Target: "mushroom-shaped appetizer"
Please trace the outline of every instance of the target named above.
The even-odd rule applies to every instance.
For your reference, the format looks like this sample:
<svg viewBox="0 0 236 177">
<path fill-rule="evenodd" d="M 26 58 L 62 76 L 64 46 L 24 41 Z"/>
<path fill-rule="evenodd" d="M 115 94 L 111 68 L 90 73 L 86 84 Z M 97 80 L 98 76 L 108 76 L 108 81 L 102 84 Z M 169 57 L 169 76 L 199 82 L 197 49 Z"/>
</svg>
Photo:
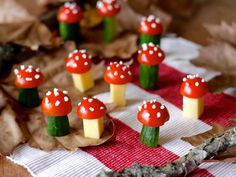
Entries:
<svg viewBox="0 0 236 177">
<path fill-rule="evenodd" d="M 103 23 L 104 29 L 103 34 L 105 43 L 106 42 L 110 42 L 117 36 L 118 32 L 118 25 L 117 20 L 115 16 L 119 13 L 120 9 L 120 5 L 118 4 L 117 0 L 98 0 L 97 3 L 97 11 L 100 16 L 104 17 Z"/>
<path fill-rule="evenodd" d="M 79 6 L 76 3 L 72 2 L 66 2 L 59 10 L 58 15 L 57 13 L 57 18 L 59 22 L 59 26 L 60 32 L 61 37 L 65 40 L 77 40 L 79 37 L 79 29 L 80 27 L 79 22 L 82 18 L 83 17 L 83 13 Z"/>
<path fill-rule="evenodd" d="M 141 142 L 146 145 L 152 147 L 156 147 L 158 143 L 159 135 L 159 127 L 163 125 L 165 122 L 169 120 L 169 114 L 167 108 L 163 105 L 155 100 L 151 100 L 153 101 L 146 102 L 144 101 L 143 105 L 139 107 L 139 111 L 137 117 L 138 119 L 143 125 L 140 137 Z"/>
<path fill-rule="evenodd" d="M 83 119 L 84 136 L 90 138 L 99 139 L 101 136 L 103 132 L 104 128 L 103 118 L 106 113 L 107 110 L 106 107 L 103 102 L 102 102 L 96 98 L 83 98 L 83 101 L 82 101 L 78 104 L 77 115 L 79 118 Z"/>
<path fill-rule="evenodd" d="M 153 43 L 148 43 L 150 44 L 143 44 L 141 49 L 138 51 L 138 55 L 137 57 L 140 64 L 140 83 L 143 88 L 150 89 L 156 89 L 158 85 L 158 80 L 159 64 L 164 60 L 165 56 L 164 52 L 161 49 L 158 45 L 154 45 Z"/>
<path fill-rule="evenodd" d="M 132 74 L 130 70 L 129 66 L 125 65 L 121 60 L 119 63 L 115 62 L 110 64 L 105 72 L 104 77 L 106 82 L 110 83 L 110 89 L 112 102 L 120 106 L 125 106 L 126 104 L 126 84 L 132 80 Z"/>
<path fill-rule="evenodd" d="M 35 107 L 40 105 L 40 100 L 37 87 L 43 82 L 44 77 L 42 73 L 40 72 L 39 68 L 35 69 L 30 65 L 27 67 L 21 64 L 20 69 L 15 69 L 14 71 L 16 76 L 15 79 L 15 84 L 19 89 L 19 93 L 18 102 L 22 105 L 28 107 Z"/>
<path fill-rule="evenodd" d="M 94 80 L 92 74 L 92 66 L 91 55 L 85 50 L 74 50 L 73 52 L 69 54 L 68 58 L 66 60 L 66 70 L 72 74 L 72 78 L 74 82 L 75 87 L 82 92 L 84 92 L 94 86 Z"/>
<path fill-rule="evenodd" d="M 141 23 L 139 24 L 138 31 L 140 34 L 140 44 L 142 44 L 152 42 L 152 43 L 160 45 L 161 33 L 162 35 L 163 28 L 160 19 L 155 17 L 154 15 L 150 15 L 146 18 L 147 17 L 143 17 Z"/>
<path fill-rule="evenodd" d="M 53 91 L 48 91 L 42 101 L 41 106 L 43 112 L 48 116 L 47 125 L 47 131 L 50 136 L 54 136 L 58 137 L 60 136 L 64 136 L 70 133 L 70 129 L 69 122 L 67 115 L 71 112 L 72 108 L 71 101 L 68 95 L 68 92 L 59 90 L 55 87 Z"/>
<path fill-rule="evenodd" d="M 188 75 L 188 76 L 183 78 L 183 80 L 182 84 L 180 88 L 180 93 L 183 97 L 183 113 L 184 117 L 195 119 L 201 118 L 200 117 L 204 110 L 204 96 L 208 91 L 208 84 L 201 78 L 197 75 Z"/>
</svg>

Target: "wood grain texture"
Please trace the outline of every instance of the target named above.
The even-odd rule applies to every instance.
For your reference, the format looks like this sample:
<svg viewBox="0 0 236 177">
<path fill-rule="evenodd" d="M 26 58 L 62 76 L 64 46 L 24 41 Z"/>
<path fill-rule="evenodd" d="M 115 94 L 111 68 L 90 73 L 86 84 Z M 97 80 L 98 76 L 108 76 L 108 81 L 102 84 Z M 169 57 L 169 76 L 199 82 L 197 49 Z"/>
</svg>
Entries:
<svg viewBox="0 0 236 177">
<path fill-rule="evenodd" d="M 20 166 L 15 164 L 9 160 L 4 157 L 0 156 L 0 176 L 3 177 L 31 177 L 31 176 L 26 169 Z"/>
</svg>

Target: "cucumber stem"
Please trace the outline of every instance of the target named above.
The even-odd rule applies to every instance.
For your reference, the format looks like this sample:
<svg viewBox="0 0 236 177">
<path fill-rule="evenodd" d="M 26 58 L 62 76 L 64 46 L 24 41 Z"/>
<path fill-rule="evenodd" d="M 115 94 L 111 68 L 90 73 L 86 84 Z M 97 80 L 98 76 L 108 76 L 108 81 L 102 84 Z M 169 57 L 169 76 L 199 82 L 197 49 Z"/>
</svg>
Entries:
<svg viewBox="0 0 236 177">
<path fill-rule="evenodd" d="M 140 137 L 141 142 L 145 145 L 151 147 L 157 147 L 159 138 L 159 127 L 151 127 L 143 125 Z"/>
<path fill-rule="evenodd" d="M 109 43 L 110 42 L 114 40 L 114 39 L 118 34 L 118 24 L 117 20 L 115 16 L 106 16 L 108 17 L 104 17 L 103 23 L 104 29 L 103 33 L 104 41 Z"/>
<path fill-rule="evenodd" d="M 20 87 L 19 92 L 18 102 L 22 105 L 26 107 L 27 107 L 31 108 L 36 107 L 40 105 L 40 100 L 38 92 L 38 89 L 36 88 L 21 88 Z"/>
<path fill-rule="evenodd" d="M 140 45 L 144 44 L 145 43 L 150 43 L 151 42 L 156 45 L 160 45 L 160 43 L 161 35 L 150 35 L 143 33 L 141 33 L 140 36 Z"/>
<path fill-rule="evenodd" d="M 158 85 L 158 73 L 159 67 L 158 65 L 152 66 L 141 64 L 140 65 L 140 84 L 143 88 L 148 89 L 156 89 Z"/>
<path fill-rule="evenodd" d="M 64 136 L 70 133 L 70 129 L 69 122 L 67 115 L 65 116 L 48 116 L 47 127 L 47 129 L 48 135 L 57 137 Z"/>
<path fill-rule="evenodd" d="M 72 40 L 76 41 L 79 40 L 80 36 L 79 38 L 79 31 L 80 27 L 79 23 L 73 23 L 69 24 L 61 22 L 59 24 L 60 36 L 65 40 Z"/>
</svg>

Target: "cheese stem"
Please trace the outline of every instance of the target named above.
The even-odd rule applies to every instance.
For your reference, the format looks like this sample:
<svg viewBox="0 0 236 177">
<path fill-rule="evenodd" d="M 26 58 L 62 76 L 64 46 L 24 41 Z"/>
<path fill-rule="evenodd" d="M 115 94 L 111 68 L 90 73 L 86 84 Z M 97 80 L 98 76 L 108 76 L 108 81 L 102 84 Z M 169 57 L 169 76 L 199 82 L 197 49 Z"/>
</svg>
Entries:
<svg viewBox="0 0 236 177">
<path fill-rule="evenodd" d="M 101 136 L 103 132 L 104 128 L 103 121 L 103 117 L 96 119 L 83 119 L 84 136 L 90 138 L 99 139 Z"/>
<path fill-rule="evenodd" d="M 126 104 L 126 84 L 119 85 L 115 84 L 110 84 L 111 99 L 113 103 L 114 103 L 119 106 L 125 106 Z"/>
<path fill-rule="evenodd" d="M 69 24 L 61 22 L 59 24 L 60 36 L 65 40 L 72 40 L 76 41 L 79 40 L 79 30 L 80 26 L 79 23 L 73 23 Z"/>
<path fill-rule="evenodd" d="M 151 147 L 156 147 L 158 145 L 159 135 L 159 127 L 151 127 L 143 125 L 140 137 L 141 142 L 145 145 Z"/>
<path fill-rule="evenodd" d="M 160 43 L 161 35 L 150 35 L 143 33 L 141 33 L 140 36 L 140 45 L 144 44 L 145 43 L 150 43 L 151 42 L 155 44 L 156 45 L 160 45 Z"/>
<path fill-rule="evenodd" d="M 203 97 L 199 98 L 189 98 L 184 96 L 183 99 L 183 113 L 184 117 L 192 119 L 199 119 L 202 114 L 204 110 L 204 99 Z"/>
<path fill-rule="evenodd" d="M 38 92 L 38 89 L 36 88 L 20 88 L 19 90 L 19 94 L 18 101 L 22 106 L 29 107 L 29 108 L 36 107 L 40 105 L 40 100 Z"/>
<path fill-rule="evenodd" d="M 110 42 L 114 40 L 114 39 L 118 34 L 118 24 L 117 20 L 115 16 L 111 16 L 107 17 L 104 17 L 103 24 L 104 28 L 103 31 L 104 29 L 103 33 L 104 41 L 109 43 Z"/>
<path fill-rule="evenodd" d="M 156 89 L 158 85 L 158 74 L 159 66 L 157 65 L 153 66 L 143 65 L 145 64 L 140 64 L 140 84 L 143 88 L 148 89 Z"/>
<path fill-rule="evenodd" d="M 47 127 L 47 129 L 48 135 L 57 137 L 64 136 L 70 133 L 70 129 L 69 122 L 67 115 L 65 116 L 48 116 Z"/>
<path fill-rule="evenodd" d="M 95 84 L 94 81 L 91 70 L 88 71 L 88 72 L 80 74 L 72 74 L 72 78 L 75 86 L 80 92 L 84 92 L 93 87 L 94 87 Z"/>
</svg>

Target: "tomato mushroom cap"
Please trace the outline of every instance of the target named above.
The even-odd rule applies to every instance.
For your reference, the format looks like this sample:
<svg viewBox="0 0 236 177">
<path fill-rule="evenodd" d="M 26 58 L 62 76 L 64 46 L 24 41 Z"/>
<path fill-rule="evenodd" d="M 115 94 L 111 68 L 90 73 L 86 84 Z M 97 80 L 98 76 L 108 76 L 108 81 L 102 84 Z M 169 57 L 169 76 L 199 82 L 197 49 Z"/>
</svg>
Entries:
<svg viewBox="0 0 236 177">
<path fill-rule="evenodd" d="M 161 21 L 158 17 L 157 19 L 154 15 L 150 15 L 146 18 L 147 17 L 143 17 L 141 22 L 140 23 L 138 27 L 138 32 L 143 33 L 150 35 L 158 35 L 162 34 L 163 30 L 163 25 L 162 27 Z"/>
<path fill-rule="evenodd" d="M 85 98 L 84 96 L 83 101 L 82 101 L 78 104 L 77 115 L 79 118 L 84 119 L 96 119 L 100 118 L 106 114 L 107 109 L 104 103 L 99 100 L 96 98 Z"/>
<path fill-rule="evenodd" d="M 76 3 L 70 2 L 66 2 L 59 10 L 57 16 L 58 21 L 61 22 L 70 24 L 71 23 L 76 23 L 80 21 L 83 17 L 83 13 L 81 9 Z"/>
<path fill-rule="evenodd" d="M 132 78 L 132 74 L 130 70 L 129 66 L 125 65 L 121 60 L 119 63 L 115 62 L 113 63 L 111 62 L 109 66 L 107 68 L 105 72 L 104 77 L 105 81 L 112 84 L 116 84 L 120 85 L 121 84 L 125 84 L 129 82 L 131 82 Z"/>
<path fill-rule="evenodd" d="M 48 91 L 44 97 L 41 104 L 42 111 L 47 115 L 50 116 L 64 116 L 70 113 L 72 109 L 71 101 L 67 91 L 63 91 L 59 90 L 56 88 L 55 87 L 53 91 Z"/>
<path fill-rule="evenodd" d="M 184 77 L 180 89 L 180 93 L 183 97 L 184 96 L 191 98 L 199 98 L 205 95 L 209 90 L 208 89 L 208 85 L 206 81 L 197 75 L 187 75 L 187 77 Z"/>
<path fill-rule="evenodd" d="M 15 79 L 15 85 L 20 88 L 35 88 L 43 82 L 44 78 L 43 74 L 41 73 L 39 68 L 34 69 L 32 65 L 30 65 L 27 67 L 26 67 L 23 65 L 21 65 L 20 68 L 20 70 L 16 69 L 14 71 L 16 76 Z"/>
<path fill-rule="evenodd" d="M 92 65 L 91 56 L 86 50 L 74 50 L 73 52 L 69 54 L 68 58 L 66 60 L 66 70 L 71 73 L 75 73 L 79 74 L 87 72 L 91 69 Z"/>
<path fill-rule="evenodd" d="M 118 2 L 116 1 L 118 0 L 101 0 L 97 1 L 97 11 L 100 16 L 115 16 L 119 12 L 121 8 Z"/>
<path fill-rule="evenodd" d="M 143 44 L 141 49 L 139 50 L 138 51 L 138 55 L 137 57 L 140 64 L 148 65 L 152 65 L 151 66 L 160 64 L 165 58 L 165 54 L 161 48 L 160 49 L 159 45 L 154 45 L 153 43 L 149 43 L 147 44 Z"/>
<path fill-rule="evenodd" d="M 137 117 L 138 119 L 143 125 L 151 127 L 158 127 L 162 126 L 165 122 L 169 120 L 169 114 L 167 108 L 163 105 L 155 100 L 151 100 L 153 101 L 146 102 L 145 101 L 141 107 L 139 107 L 139 111 Z"/>
</svg>

